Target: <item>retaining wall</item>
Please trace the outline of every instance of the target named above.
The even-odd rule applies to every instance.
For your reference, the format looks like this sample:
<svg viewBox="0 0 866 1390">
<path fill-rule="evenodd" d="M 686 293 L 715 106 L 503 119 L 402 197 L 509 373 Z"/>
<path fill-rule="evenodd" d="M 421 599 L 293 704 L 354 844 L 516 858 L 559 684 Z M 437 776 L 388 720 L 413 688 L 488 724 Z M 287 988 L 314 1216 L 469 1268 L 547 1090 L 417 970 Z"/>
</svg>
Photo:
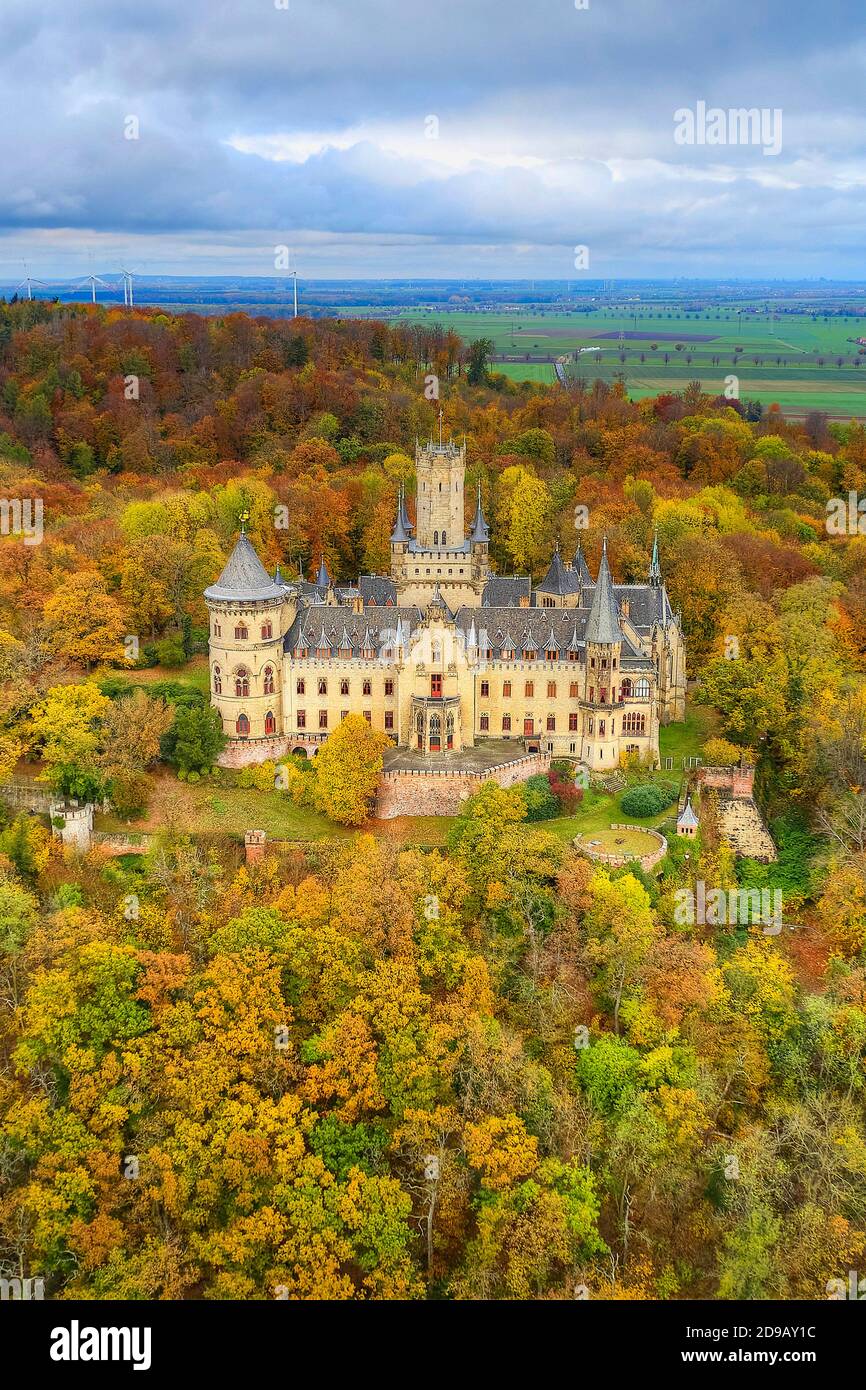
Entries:
<svg viewBox="0 0 866 1390">
<path fill-rule="evenodd" d="M 546 752 L 540 752 L 477 772 L 462 772 L 458 770 L 405 770 L 384 773 L 380 782 L 375 815 L 382 820 L 404 815 L 454 815 L 459 811 L 461 804 L 487 781 L 495 781 L 501 788 L 509 787 L 539 773 L 546 774 L 550 764 L 550 755 Z"/>
</svg>

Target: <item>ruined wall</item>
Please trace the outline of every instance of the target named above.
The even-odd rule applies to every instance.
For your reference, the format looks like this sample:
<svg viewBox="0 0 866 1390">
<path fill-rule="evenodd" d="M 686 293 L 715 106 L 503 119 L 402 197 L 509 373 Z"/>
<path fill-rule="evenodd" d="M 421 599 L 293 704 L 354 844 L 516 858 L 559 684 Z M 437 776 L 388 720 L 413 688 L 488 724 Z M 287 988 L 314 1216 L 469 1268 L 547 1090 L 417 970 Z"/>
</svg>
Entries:
<svg viewBox="0 0 866 1390">
<path fill-rule="evenodd" d="M 755 766 L 735 767 L 703 766 L 697 770 L 697 779 L 700 785 L 726 790 L 735 798 L 753 798 Z"/>
</svg>

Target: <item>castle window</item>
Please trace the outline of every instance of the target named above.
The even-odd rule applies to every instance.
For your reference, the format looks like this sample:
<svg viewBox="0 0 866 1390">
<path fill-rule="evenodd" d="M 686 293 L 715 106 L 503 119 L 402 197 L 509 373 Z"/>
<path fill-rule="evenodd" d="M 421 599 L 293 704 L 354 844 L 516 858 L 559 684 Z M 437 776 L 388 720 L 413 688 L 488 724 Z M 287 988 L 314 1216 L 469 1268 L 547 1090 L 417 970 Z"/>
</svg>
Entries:
<svg viewBox="0 0 866 1390">
<path fill-rule="evenodd" d="M 493 651 L 490 647 L 485 650 L 485 657 L 488 661 L 493 659 Z"/>
<path fill-rule="evenodd" d="M 249 674 L 245 667 L 238 668 L 235 678 L 235 693 L 236 697 L 248 697 L 250 690 Z"/>
<path fill-rule="evenodd" d="M 525 697 L 529 698 L 534 696 L 534 681 L 526 681 L 525 684 Z"/>
<path fill-rule="evenodd" d="M 480 715 L 480 730 L 486 733 L 489 729 L 489 715 L 486 713 Z"/>
<path fill-rule="evenodd" d="M 384 688 L 384 693 L 387 697 L 393 695 L 393 679 L 385 679 Z"/>
<path fill-rule="evenodd" d="M 503 648 L 501 654 L 501 658 L 504 660 L 513 660 L 515 655 L 514 649 Z"/>
<path fill-rule="evenodd" d="M 489 681 L 483 680 L 480 686 L 480 693 L 482 698 L 485 698 L 489 696 Z"/>
<path fill-rule="evenodd" d="M 502 719 L 502 732 L 511 732 L 511 715 L 504 715 Z"/>
<path fill-rule="evenodd" d="M 594 703 L 594 686 L 589 686 L 588 698 L 590 703 Z"/>
<path fill-rule="evenodd" d="M 384 717 L 384 727 L 386 731 L 393 730 L 393 712 L 389 711 L 386 711 Z"/>
<path fill-rule="evenodd" d="M 325 710 L 320 710 L 318 718 L 318 726 L 320 730 L 327 729 L 328 725 L 328 712 Z"/>
<path fill-rule="evenodd" d="M 266 640 L 271 639 L 273 635 L 272 623 L 269 621 L 262 624 L 261 631 L 261 639 Z"/>
<path fill-rule="evenodd" d="M 239 737 L 248 737 L 250 730 L 250 721 L 246 714 L 242 713 L 238 715 L 236 722 L 236 732 Z"/>
<path fill-rule="evenodd" d="M 575 681 L 571 681 L 569 688 L 569 694 L 570 698 L 579 698 L 579 683 Z"/>
<path fill-rule="evenodd" d="M 504 698 L 510 698 L 512 691 L 512 685 L 511 681 L 503 681 L 503 689 L 502 693 Z"/>
<path fill-rule="evenodd" d="M 273 735 L 276 731 L 276 722 L 273 712 L 268 711 L 265 717 L 265 735 Z"/>
<path fill-rule="evenodd" d="M 535 660 L 537 657 L 537 651 L 531 648 L 523 650 L 523 660 Z"/>
<path fill-rule="evenodd" d="M 362 687 L 362 694 L 369 697 L 372 693 L 372 684 L 370 679 L 364 679 Z"/>
<path fill-rule="evenodd" d="M 298 709 L 296 716 L 297 729 L 306 729 L 306 711 L 302 709 Z"/>
<path fill-rule="evenodd" d="M 213 689 L 215 694 L 222 694 L 222 681 L 221 668 L 218 666 L 214 666 L 213 671 Z"/>
<path fill-rule="evenodd" d="M 629 713 L 624 717 L 622 729 L 624 734 L 636 734 L 643 735 L 645 732 L 645 715 L 636 713 Z"/>
<path fill-rule="evenodd" d="M 441 673 L 435 673 L 431 675 L 431 697 L 438 698 L 442 696 L 442 677 Z"/>
<path fill-rule="evenodd" d="M 348 679 L 341 679 L 340 684 L 340 694 L 343 696 L 348 696 L 350 692 L 349 683 Z"/>
<path fill-rule="evenodd" d="M 371 723 L 371 711 L 367 710 L 363 710 L 363 716 L 368 723 Z"/>
<path fill-rule="evenodd" d="M 578 723 L 578 714 L 572 711 L 569 715 L 569 731 L 577 731 L 579 726 Z"/>
<path fill-rule="evenodd" d="M 545 596 L 542 600 L 542 606 L 546 608 L 552 608 L 556 606 L 553 598 Z"/>
<path fill-rule="evenodd" d="M 632 694 L 632 681 L 628 678 L 624 678 L 621 687 L 621 698 L 626 699 L 630 698 Z"/>
<path fill-rule="evenodd" d="M 604 704 L 607 703 L 607 695 L 608 693 L 606 688 L 602 688 L 600 692 L 600 703 Z"/>
<path fill-rule="evenodd" d="M 330 648 L 321 647 L 316 649 L 316 654 L 317 658 L 322 659 L 327 659 L 330 655 Z"/>
<path fill-rule="evenodd" d="M 594 732 L 594 720 L 591 716 L 588 721 L 588 732 L 591 736 Z"/>
<path fill-rule="evenodd" d="M 301 678 L 297 680 L 296 687 L 296 693 L 299 695 L 305 695 L 305 680 Z"/>
<path fill-rule="evenodd" d="M 605 729 L 606 727 L 605 720 L 599 720 L 599 736 L 604 738 L 605 734 Z"/>
<path fill-rule="evenodd" d="M 548 649 L 545 654 L 547 661 L 557 661 L 559 655 L 558 650 Z"/>
<path fill-rule="evenodd" d="M 438 546 L 438 530 L 434 532 L 434 546 Z"/>
<path fill-rule="evenodd" d="M 221 637 L 221 628 L 220 623 L 216 620 L 214 620 L 213 629 L 213 635 L 217 637 Z"/>
<path fill-rule="evenodd" d="M 454 717 L 453 713 L 448 713 L 446 720 L 446 746 L 449 750 L 453 749 L 454 741 Z"/>
<path fill-rule="evenodd" d="M 327 680 L 324 678 L 319 678 L 318 683 L 318 694 L 321 696 L 327 694 Z"/>
<path fill-rule="evenodd" d="M 430 747 L 430 751 L 440 751 L 441 745 L 441 723 L 439 715 L 431 715 L 429 723 Z"/>
<path fill-rule="evenodd" d="M 349 715 L 349 710 L 340 710 L 340 720 L 341 724 Z"/>
<path fill-rule="evenodd" d="M 601 670 L 607 670 L 608 662 L 607 658 L 601 658 Z"/>
<path fill-rule="evenodd" d="M 650 691 L 649 681 L 645 678 L 641 678 L 637 682 L 634 689 L 634 694 L 637 699 L 645 699 L 649 697 Z"/>
<path fill-rule="evenodd" d="M 445 547 L 447 534 L 444 530 L 442 533 L 442 546 Z M 448 572 L 451 573 L 451 571 Z"/>
<path fill-rule="evenodd" d="M 568 650 L 568 660 L 574 662 L 579 661 L 579 655 L 577 650 Z"/>
<path fill-rule="evenodd" d="M 594 657 L 593 656 L 590 660 L 590 667 L 591 669 L 595 669 L 596 662 Z"/>
<path fill-rule="evenodd" d="M 248 639 L 248 630 L 246 626 L 242 624 L 237 624 L 234 631 L 235 640 L 244 641 Z"/>
<path fill-rule="evenodd" d="M 547 732 L 554 732 L 556 726 L 555 715 L 547 715 L 546 728 Z"/>
<path fill-rule="evenodd" d="M 263 675 L 263 690 L 265 695 L 274 693 L 274 673 L 272 667 L 266 665 Z"/>
<path fill-rule="evenodd" d="M 547 698 L 556 698 L 557 690 L 557 686 L 555 681 L 549 681 L 547 684 Z"/>
<path fill-rule="evenodd" d="M 614 657 L 612 660 L 612 669 L 616 671 L 617 665 L 617 659 Z"/>
</svg>

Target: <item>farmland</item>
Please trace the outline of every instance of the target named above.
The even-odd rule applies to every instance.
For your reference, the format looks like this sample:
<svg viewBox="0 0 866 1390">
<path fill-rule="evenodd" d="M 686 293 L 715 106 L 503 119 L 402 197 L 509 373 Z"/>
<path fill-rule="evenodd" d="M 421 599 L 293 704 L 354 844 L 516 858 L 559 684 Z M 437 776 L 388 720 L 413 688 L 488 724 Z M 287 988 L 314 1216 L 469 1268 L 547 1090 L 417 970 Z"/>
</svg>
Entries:
<svg viewBox="0 0 866 1390">
<path fill-rule="evenodd" d="M 494 344 L 492 369 L 514 379 L 551 383 L 555 378 L 553 361 L 564 356 L 568 375 L 611 383 L 621 375 L 633 400 L 681 389 L 691 380 L 700 380 L 707 394 L 723 394 L 728 376 L 737 376 L 741 400 L 759 399 L 765 409 L 774 403 L 795 417 L 818 409 L 837 419 L 866 416 L 866 350 L 856 339 L 866 337 L 866 316 L 824 314 L 812 308 L 799 311 L 791 300 L 774 307 L 753 303 L 688 312 L 682 305 L 614 306 L 572 312 L 531 308 L 527 311 L 469 312 L 419 308 L 403 316 L 406 323 L 438 323 L 457 332 L 466 342 L 485 336 Z"/>
</svg>

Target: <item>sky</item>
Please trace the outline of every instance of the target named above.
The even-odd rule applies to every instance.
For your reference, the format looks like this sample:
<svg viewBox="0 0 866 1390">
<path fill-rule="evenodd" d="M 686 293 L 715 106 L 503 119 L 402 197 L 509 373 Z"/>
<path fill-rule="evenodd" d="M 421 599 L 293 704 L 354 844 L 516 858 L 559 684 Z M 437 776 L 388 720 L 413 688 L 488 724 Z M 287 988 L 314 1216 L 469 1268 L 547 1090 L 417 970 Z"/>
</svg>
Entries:
<svg viewBox="0 0 866 1390">
<path fill-rule="evenodd" d="M 536 278 L 625 277 L 866 277 L 866 14 L 861 0 L 372 0 L 368 0 L 4 0 L 0 13 L 3 80 L 0 86 L 0 282 L 32 276 L 73 278 L 128 267 L 144 274 L 279 274 L 288 248 L 300 277 Z M 764 112 L 764 134 L 727 117 L 739 109 Z"/>
</svg>

